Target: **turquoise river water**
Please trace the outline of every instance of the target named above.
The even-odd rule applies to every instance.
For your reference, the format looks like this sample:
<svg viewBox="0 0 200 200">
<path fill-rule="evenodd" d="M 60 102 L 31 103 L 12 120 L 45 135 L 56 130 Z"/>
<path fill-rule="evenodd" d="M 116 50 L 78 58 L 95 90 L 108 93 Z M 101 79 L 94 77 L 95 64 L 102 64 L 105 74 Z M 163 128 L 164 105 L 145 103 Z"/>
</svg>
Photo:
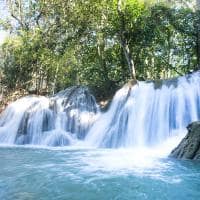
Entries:
<svg viewBox="0 0 200 200">
<path fill-rule="evenodd" d="M 163 156 L 155 155 L 155 152 L 138 150 L 120 149 L 116 150 L 112 149 L 96 149 L 58 148 L 20 147 L 14 146 L 10 147 L 2 146 L 0 149 L 0 200 L 131 200 L 141 200 L 145 199 L 152 200 L 200 200 L 200 163 L 192 161 L 183 161 L 177 160 Z"/>
</svg>

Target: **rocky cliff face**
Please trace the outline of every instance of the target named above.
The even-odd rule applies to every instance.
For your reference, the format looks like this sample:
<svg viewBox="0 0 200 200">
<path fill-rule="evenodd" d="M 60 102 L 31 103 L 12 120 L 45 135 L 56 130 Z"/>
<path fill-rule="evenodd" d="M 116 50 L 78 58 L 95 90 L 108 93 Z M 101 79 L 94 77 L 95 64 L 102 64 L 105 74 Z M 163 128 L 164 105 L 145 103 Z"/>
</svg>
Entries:
<svg viewBox="0 0 200 200">
<path fill-rule="evenodd" d="M 171 152 L 170 156 L 173 157 L 181 159 L 187 159 L 200 160 L 200 121 L 198 122 L 194 122 L 192 123 L 187 127 L 188 131 L 187 135 L 183 139 L 177 147 Z"/>
</svg>

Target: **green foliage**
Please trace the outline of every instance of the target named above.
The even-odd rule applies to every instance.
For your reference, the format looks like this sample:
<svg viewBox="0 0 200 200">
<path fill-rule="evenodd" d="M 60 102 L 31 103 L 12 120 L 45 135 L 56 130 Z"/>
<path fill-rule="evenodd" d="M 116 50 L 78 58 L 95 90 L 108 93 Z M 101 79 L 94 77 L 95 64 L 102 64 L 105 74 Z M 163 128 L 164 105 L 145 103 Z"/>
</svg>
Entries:
<svg viewBox="0 0 200 200">
<path fill-rule="evenodd" d="M 67 87 L 71 85 L 83 84 L 91 87 L 99 99 L 111 96 L 115 90 L 124 84 L 130 77 L 126 59 L 121 46 L 119 37 L 120 31 L 120 16 L 117 10 L 118 0 L 76 0 L 72 1 L 50 0 L 29 1 L 17 0 L 22 4 L 16 4 L 14 0 L 10 0 L 9 6 L 12 19 L 0 20 L 1 27 L 12 31 L 12 37 L 5 42 L 2 46 L 1 55 L 1 67 L 3 74 L 3 83 L 10 88 L 20 87 L 40 93 L 44 91 L 50 94 Z M 199 63 L 198 43 L 199 39 L 198 23 L 199 21 L 199 12 L 183 7 L 174 7 L 164 4 L 158 4 L 153 1 L 131 0 L 124 0 L 122 3 L 122 11 L 124 18 L 124 34 L 135 65 L 137 78 L 142 80 L 153 79 L 168 78 L 189 72 L 191 70 L 196 70 Z"/>
</svg>

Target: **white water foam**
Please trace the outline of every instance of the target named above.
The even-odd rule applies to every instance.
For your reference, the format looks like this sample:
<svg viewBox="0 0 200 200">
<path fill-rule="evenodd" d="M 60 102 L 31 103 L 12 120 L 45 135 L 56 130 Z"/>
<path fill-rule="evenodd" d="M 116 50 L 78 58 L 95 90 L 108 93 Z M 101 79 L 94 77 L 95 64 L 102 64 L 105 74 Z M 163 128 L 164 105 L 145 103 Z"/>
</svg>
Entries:
<svg viewBox="0 0 200 200">
<path fill-rule="evenodd" d="M 134 87 L 126 86 L 119 90 L 115 96 L 108 111 L 104 113 L 100 113 L 94 98 L 85 87 L 73 87 L 59 93 L 55 96 L 50 98 L 42 97 L 27 97 L 20 99 L 9 106 L 0 117 L 0 144 L 24 144 L 48 146 L 64 146 L 69 145 L 82 148 L 123 148 L 128 149 L 132 148 L 137 149 L 145 149 L 156 148 L 169 140 L 166 147 L 176 146 L 179 140 L 175 140 L 172 138 L 182 138 L 185 133 L 187 125 L 192 122 L 200 119 L 200 72 L 198 72 L 176 79 L 162 81 L 161 83 L 151 82 L 139 82 Z"/>
</svg>

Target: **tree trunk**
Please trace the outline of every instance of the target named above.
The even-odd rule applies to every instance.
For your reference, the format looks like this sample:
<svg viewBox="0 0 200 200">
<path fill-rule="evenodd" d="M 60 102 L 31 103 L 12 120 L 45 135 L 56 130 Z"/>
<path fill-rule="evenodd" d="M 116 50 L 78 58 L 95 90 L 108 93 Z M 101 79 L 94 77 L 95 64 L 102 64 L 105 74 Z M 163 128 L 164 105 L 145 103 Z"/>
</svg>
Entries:
<svg viewBox="0 0 200 200">
<path fill-rule="evenodd" d="M 105 46 L 105 44 L 102 34 L 98 33 L 97 36 L 97 45 L 98 57 L 99 63 L 101 67 L 102 70 L 100 71 L 104 72 L 104 77 L 107 82 L 108 80 L 107 71 L 108 71 L 106 67 L 106 64 L 104 56 Z"/>
<path fill-rule="evenodd" d="M 53 82 L 52 91 L 53 96 L 55 94 L 57 79 L 58 79 L 59 65 L 60 64 L 57 64 L 54 78 Z"/>
<path fill-rule="evenodd" d="M 119 36 L 120 42 L 122 48 L 128 65 L 131 76 L 132 79 L 136 80 L 136 74 L 135 69 L 134 62 L 132 58 L 132 56 L 128 43 L 126 35 L 126 25 L 125 18 L 124 14 L 122 10 L 122 0 L 118 0 L 117 10 L 118 12 L 120 24 Z"/>
<path fill-rule="evenodd" d="M 29 26 L 26 22 L 25 17 L 23 11 L 23 5 L 24 7 L 22 0 L 8 0 L 6 1 L 8 6 L 11 17 L 17 21 L 20 26 L 23 30 L 29 30 Z"/>
<path fill-rule="evenodd" d="M 104 57 L 105 45 L 104 35 L 102 31 L 102 30 L 104 22 L 104 20 L 102 17 L 100 25 L 97 28 L 98 32 L 97 30 L 97 50 L 99 63 L 102 69 L 103 69 L 102 72 L 104 72 L 104 77 L 107 82 L 108 80 L 107 71 L 108 71 L 106 67 L 105 56 Z"/>
</svg>

